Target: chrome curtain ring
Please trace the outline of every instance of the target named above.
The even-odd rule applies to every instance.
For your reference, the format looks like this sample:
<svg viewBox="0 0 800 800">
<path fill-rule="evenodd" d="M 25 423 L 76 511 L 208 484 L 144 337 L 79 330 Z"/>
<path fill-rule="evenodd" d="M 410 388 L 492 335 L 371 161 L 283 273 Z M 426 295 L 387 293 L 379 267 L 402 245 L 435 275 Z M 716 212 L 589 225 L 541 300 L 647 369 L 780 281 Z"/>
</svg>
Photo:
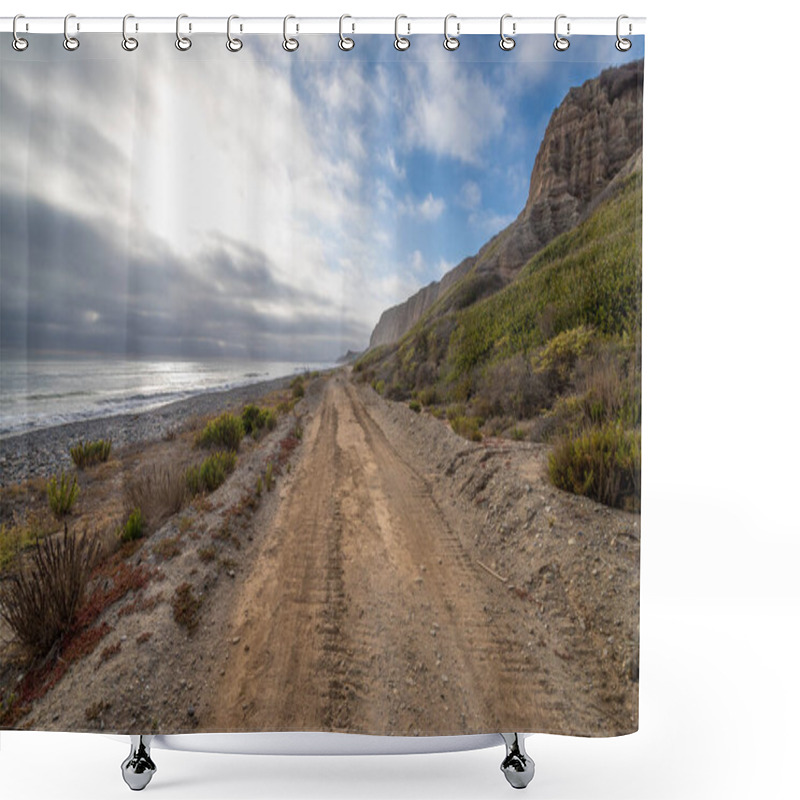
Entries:
<svg viewBox="0 0 800 800">
<path fill-rule="evenodd" d="M 19 36 L 17 29 L 18 20 L 26 18 L 24 15 L 19 14 L 13 17 L 12 30 L 13 37 L 12 40 L 12 46 L 15 51 L 20 52 L 26 50 L 29 44 L 28 40 Z"/>
<path fill-rule="evenodd" d="M 445 17 L 444 24 L 444 36 L 443 47 L 449 51 L 455 51 L 460 45 L 460 40 L 457 38 L 460 27 L 460 23 L 457 23 L 457 33 L 455 37 L 451 36 L 448 31 L 448 24 L 450 19 L 456 19 L 457 15 L 453 14 L 449 14 Z"/>
<path fill-rule="evenodd" d="M 287 33 L 289 20 L 296 19 L 294 15 L 288 15 L 284 18 L 283 31 L 283 41 L 282 46 L 285 51 L 289 52 L 293 52 L 299 48 L 299 41 L 295 38 L 290 38 Z"/>
<path fill-rule="evenodd" d="M 338 45 L 341 50 L 346 51 L 353 50 L 355 43 L 353 39 L 348 37 L 345 37 L 343 31 L 343 24 L 345 19 L 353 19 L 349 14 L 345 14 L 340 17 L 339 24 L 339 40 Z"/>
<path fill-rule="evenodd" d="M 399 31 L 399 21 L 402 19 L 407 19 L 406 15 L 402 14 L 395 17 L 395 36 L 394 47 L 399 51 L 407 50 L 410 46 L 410 39 L 400 36 Z M 407 30 L 410 35 L 410 24 L 407 22 Z"/>
<path fill-rule="evenodd" d="M 243 48 L 243 43 L 241 39 L 232 36 L 231 28 L 231 24 L 234 19 L 239 19 L 238 15 L 232 15 L 228 17 L 227 26 L 227 38 L 226 47 L 231 52 L 238 52 Z"/>
<path fill-rule="evenodd" d="M 628 19 L 628 15 L 621 15 L 617 18 L 616 33 L 617 40 L 615 44 L 616 49 L 621 52 L 627 52 L 632 46 L 631 40 L 626 38 L 622 38 L 620 34 L 620 24 L 623 19 Z M 629 30 L 630 32 L 630 25 Z"/>
<path fill-rule="evenodd" d="M 129 36 L 127 33 L 127 21 L 134 18 L 133 14 L 128 14 L 123 17 L 122 26 L 122 40 L 121 45 L 124 50 L 131 52 L 137 49 L 139 45 L 138 40 L 134 37 Z"/>
<path fill-rule="evenodd" d="M 562 52 L 568 49 L 570 45 L 569 39 L 560 36 L 558 29 L 559 19 L 567 19 L 567 15 L 560 14 L 555 17 L 554 28 L 555 41 L 554 42 L 554 48 L 559 51 Z M 569 22 L 567 28 L 567 32 L 569 35 Z"/>
<path fill-rule="evenodd" d="M 70 35 L 68 30 L 69 20 L 76 18 L 76 14 L 67 14 L 64 19 L 64 37 L 63 46 L 65 50 L 72 51 L 77 50 L 80 45 L 79 40 L 75 37 Z"/>
<path fill-rule="evenodd" d="M 175 45 L 178 50 L 182 51 L 186 51 L 190 49 L 192 45 L 192 40 L 187 36 L 182 35 L 180 28 L 181 20 L 188 18 L 188 14 L 179 14 L 176 19 L 176 40 Z M 191 30 L 191 25 L 189 29 Z"/>
<path fill-rule="evenodd" d="M 501 16 L 500 23 L 500 40 L 499 45 L 502 50 L 509 51 L 515 47 L 516 43 L 514 38 L 505 34 L 504 29 L 505 20 L 512 18 L 512 14 L 505 14 Z M 512 26 L 512 31 L 515 31 L 515 22 Z"/>
</svg>

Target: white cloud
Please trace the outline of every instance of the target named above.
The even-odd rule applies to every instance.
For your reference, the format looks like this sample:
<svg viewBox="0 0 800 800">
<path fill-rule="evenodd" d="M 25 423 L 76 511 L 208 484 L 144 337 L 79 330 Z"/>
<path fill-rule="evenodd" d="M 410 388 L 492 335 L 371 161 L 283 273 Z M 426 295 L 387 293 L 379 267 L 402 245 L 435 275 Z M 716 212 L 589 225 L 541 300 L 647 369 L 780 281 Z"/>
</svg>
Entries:
<svg viewBox="0 0 800 800">
<path fill-rule="evenodd" d="M 438 197 L 434 197 L 432 193 L 430 193 L 421 201 L 417 202 L 413 198 L 407 197 L 396 206 L 399 213 L 429 222 L 437 220 L 442 214 L 446 208 L 446 204 L 443 198 Z"/>
<path fill-rule="evenodd" d="M 390 146 L 386 150 L 381 160 L 389 169 L 393 176 L 399 180 L 404 180 L 406 177 L 406 172 L 405 167 L 398 164 L 394 148 Z"/>
<path fill-rule="evenodd" d="M 411 271 L 418 276 L 424 272 L 425 268 L 425 260 L 421 251 L 415 250 L 412 254 L 410 264 Z"/>
<path fill-rule="evenodd" d="M 404 135 L 408 145 L 426 150 L 440 156 L 446 156 L 472 164 L 480 164 L 483 149 L 490 140 L 502 131 L 507 111 L 503 102 L 480 74 L 453 60 L 432 60 L 409 71 L 406 102 L 409 110 L 405 118 Z"/>
<path fill-rule="evenodd" d="M 474 209 L 479 207 L 481 202 L 482 196 L 481 190 L 477 183 L 471 180 L 469 180 L 463 185 L 460 197 L 461 202 L 463 206 L 469 209 Z"/>
</svg>

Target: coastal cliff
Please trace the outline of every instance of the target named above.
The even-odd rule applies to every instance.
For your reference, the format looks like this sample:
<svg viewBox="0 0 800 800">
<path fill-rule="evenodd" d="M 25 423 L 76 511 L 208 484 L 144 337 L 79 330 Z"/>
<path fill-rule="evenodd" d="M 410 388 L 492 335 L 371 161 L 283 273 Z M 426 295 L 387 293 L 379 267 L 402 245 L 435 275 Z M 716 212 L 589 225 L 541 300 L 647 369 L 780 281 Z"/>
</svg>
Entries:
<svg viewBox="0 0 800 800">
<path fill-rule="evenodd" d="M 384 311 L 370 338 L 370 348 L 394 343 L 421 319 L 423 314 L 469 275 L 474 279 L 472 299 L 477 300 L 498 290 L 512 281 L 524 264 L 553 238 L 571 229 L 592 212 L 611 182 L 619 173 L 633 170 L 632 160 L 639 162 L 642 143 L 642 100 L 643 78 L 642 61 L 606 70 L 597 77 L 571 89 L 551 117 L 534 163 L 527 202 L 515 221 L 487 242 L 476 255 L 467 258 L 437 281 L 426 286 L 402 303 Z"/>
</svg>

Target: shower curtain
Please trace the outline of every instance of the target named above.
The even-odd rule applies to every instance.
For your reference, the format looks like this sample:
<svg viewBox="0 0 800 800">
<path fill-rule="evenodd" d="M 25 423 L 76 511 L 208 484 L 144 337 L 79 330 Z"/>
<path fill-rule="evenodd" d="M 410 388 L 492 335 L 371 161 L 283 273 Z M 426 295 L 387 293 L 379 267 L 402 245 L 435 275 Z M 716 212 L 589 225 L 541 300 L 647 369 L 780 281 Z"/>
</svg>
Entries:
<svg viewBox="0 0 800 800">
<path fill-rule="evenodd" d="M 465 36 L 454 50 L 434 36 L 411 36 L 409 47 L 387 35 L 297 36 L 298 47 L 277 35 L 193 36 L 180 35 L 96 34 L 31 36 L 24 50 L 3 34 L 0 47 L 0 728 L 151 733 L 243 731 L 315 731 L 407 735 L 446 735 L 508 730 L 603 736 L 637 729 L 641 359 L 642 36 L 621 51 L 614 36 L 578 36 L 562 51 L 549 36 L 519 36 L 513 49 L 493 36 Z"/>
</svg>

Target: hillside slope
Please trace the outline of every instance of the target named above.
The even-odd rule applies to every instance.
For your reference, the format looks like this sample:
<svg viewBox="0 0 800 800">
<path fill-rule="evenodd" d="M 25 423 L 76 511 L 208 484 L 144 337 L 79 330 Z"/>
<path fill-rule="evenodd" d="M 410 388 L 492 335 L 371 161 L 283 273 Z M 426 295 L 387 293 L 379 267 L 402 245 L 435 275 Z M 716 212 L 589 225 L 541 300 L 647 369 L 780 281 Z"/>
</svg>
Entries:
<svg viewBox="0 0 800 800">
<path fill-rule="evenodd" d="M 507 286 L 485 298 L 470 297 L 470 280 L 456 287 L 396 343 L 371 350 L 355 364 L 356 375 L 393 400 L 411 399 L 415 409 L 426 405 L 434 416 L 447 417 L 455 431 L 470 439 L 499 435 L 554 443 L 550 477 L 557 486 L 630 510 L 638 507 L 641 349 L 641 153 L 634 154 L 607 188 L 589 217 L 538 252 Z"/>
<path fill-rule="evenodd" d="M 642 146 L 642 102 L 643 62 L 637 61 L 621 67 L 609 69 L 581 86 L 572 88 L 551 117 L 532 170 L 528 200 L 516 220 L 485 244 L 475 256 L 468 257 L 441 279 L 423 288 L 405 302 L 384 311 L 371 336 L 370 348 L 395 343 L 438 302 L 466 279 L 471 281 L 470 293 L 477 298 L 490 294 L 510 282 L 533 255 L 556 236 L 572 228 L 590 213 L 613 179 Z"/>
</svg>

